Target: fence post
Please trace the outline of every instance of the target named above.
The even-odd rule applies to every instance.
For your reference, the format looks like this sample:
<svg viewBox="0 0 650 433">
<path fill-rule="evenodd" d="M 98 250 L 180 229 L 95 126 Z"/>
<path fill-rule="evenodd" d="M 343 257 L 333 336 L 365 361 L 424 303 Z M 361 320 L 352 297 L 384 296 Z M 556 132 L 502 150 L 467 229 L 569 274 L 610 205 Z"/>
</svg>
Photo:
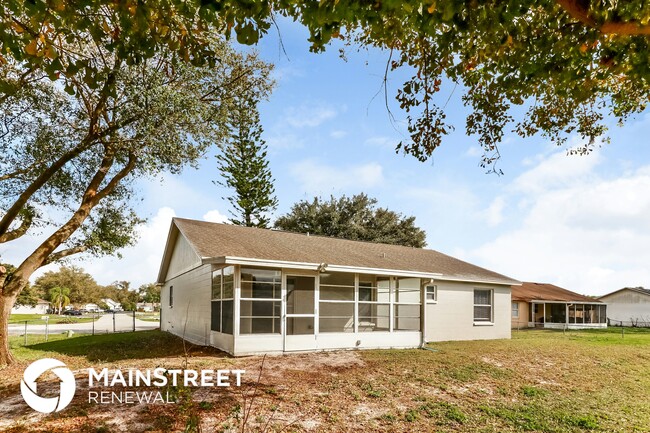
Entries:
<svg viewBox="0 0 650 433">
<path fill-rule="evenodd" d="M 116 314 L 114 310 L 113 312 L 113 331 L 115 334 L 116 330 L 115 319 L 115 314 Z"/>
<path fill-rule="evenodd" d="M 92 334 L 94 337 L 95 333 L 95 313 L 93 310 L 92 317 Z"/>
<path fill-rule="evenodd" d="M 133 313 L 133 332 L 135 332 L 136 316 L 136 311 L 134 308 Z"/>
<path fill-rule="evenodd" d="M 49 339 L 49 316 L 47 321 L 46 319 L 45 327 L 46 329 L 45 336 L 45 341 L 47 342 Z"/>
<path fill-rule="evenodd" d="M 24 344 L 26 347 L 27 343 L 27 323 L 28 323 L 26 319 L 25 323 L 24 340 Z"/>
</svg>

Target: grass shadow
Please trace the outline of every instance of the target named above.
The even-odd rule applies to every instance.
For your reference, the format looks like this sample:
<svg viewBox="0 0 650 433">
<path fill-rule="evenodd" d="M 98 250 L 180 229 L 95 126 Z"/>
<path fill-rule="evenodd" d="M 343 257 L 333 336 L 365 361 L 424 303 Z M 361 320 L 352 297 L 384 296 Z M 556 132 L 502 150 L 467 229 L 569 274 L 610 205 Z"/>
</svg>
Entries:
<svg viewBox="0 0 650 433">
<path fill-rule="evenodd" d="M 72 356 L 84 357 L 89 361 L 114 361 L 130 359 L 144 359 L 183 356 L 186 350 L 188 355 L 192 357 L 201 356 L 230 357 L 228 354 L 215 348 L 195 345 L 185 342 L 185 347 L 181 338 L 168 333 L 155 330 L 126 333 L 105 334 L 92 336 L 78 336 L 66 339 L 29 345 L 23 348 L 31 351 L 52 352 Z"/>
</svg>

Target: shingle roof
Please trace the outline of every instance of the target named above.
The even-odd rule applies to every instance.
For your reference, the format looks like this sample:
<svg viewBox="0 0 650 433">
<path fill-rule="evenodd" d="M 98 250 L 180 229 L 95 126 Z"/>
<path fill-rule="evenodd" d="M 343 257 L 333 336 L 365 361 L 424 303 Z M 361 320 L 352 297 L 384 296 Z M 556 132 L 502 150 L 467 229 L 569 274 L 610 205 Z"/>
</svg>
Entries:
<svg viewBox="0 0 650 433">
<path fill-rule="evenodd" d="M 520 286 L 512 286 L 512 301 L 555 301 L 578 302 L 591 302 L 596 303 L 601 302 L 594 298 L 576 293 L 551 284 L 543 283 L 525 282 Z"/>
<path fill-rule="evenodd" d="M 432 250 L 368 242 L 354 241 L 320 236 L 316 236 L 280 231 L 206 222 L 179 218 L 174 218 L 172 222 L 195 249 L 198 255 L 204 259 L 223 257 L 236 257 L 252 259 L 335 265 L 365 268 L 382 269 L 440 274 L 451 279 L 501 284 L 520 284 L 516 280 Z"/>
<path fill-rule="evenodd" d="M 650 296 L 650 289 L 648 289 L 641 287 L 625 287 L 623 288 L 615 291 L 602 296 L 599 299 L 605 298 L 609 296 L 624 290 L 629 290 L 642 294 L 649 296 Z"/>
</svg>

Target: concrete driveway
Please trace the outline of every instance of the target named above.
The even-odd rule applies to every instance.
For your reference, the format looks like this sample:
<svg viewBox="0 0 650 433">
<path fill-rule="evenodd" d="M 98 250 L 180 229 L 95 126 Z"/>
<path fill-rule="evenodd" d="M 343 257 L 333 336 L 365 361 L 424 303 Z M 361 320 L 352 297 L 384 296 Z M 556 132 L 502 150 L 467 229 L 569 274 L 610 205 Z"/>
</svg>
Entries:
<svg viewBox="0 0 650 433">
<path fill-rule="evenodd" d="M 129 313 L 118 313 L 114 315 L 109 313 L 103 315 L 94 322 L 94 330 L 95 334 L 104 333 L 120 332 L 133 331 L 133 316 Z M 93 322 L 85 323 L 61 324 L 50 324 L 48 333 L 62 333 L 71 330 L 76 333 L 80 333 L 89 334 L 93 332 Z M 150 330 L 159 328 L 160 322 L 140 321 L 136 316 L 135 325 L 135 331 Z M 45 334 L 46 330 L 45 324 L 27 324 L 27 334 Z M 25 325 L 9 325 L 9 334 L 14 335 L 24 334 L 25 330 Z M 115 329 L 113 326 L 113 317 L 115 317 Z"/>
</svg>

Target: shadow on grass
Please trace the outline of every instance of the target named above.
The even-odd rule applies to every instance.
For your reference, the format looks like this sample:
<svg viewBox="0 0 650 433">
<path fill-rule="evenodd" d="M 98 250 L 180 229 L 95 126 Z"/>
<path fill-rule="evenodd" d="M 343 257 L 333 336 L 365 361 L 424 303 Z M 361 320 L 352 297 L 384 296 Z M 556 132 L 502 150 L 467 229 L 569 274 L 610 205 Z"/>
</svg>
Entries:
<svg viewBox="0 0 650 433">
<path fill-rule="evenodd" d="M 91 336 L 81 336 L 60 340 L 30 345 L 25 347 L 31 351 L 55 352 L 71 356 L 83 356 L 89 361 L 113 361 L 129 359 L 144 359 L 183 356 L 186 352 L 190 357 L 202 356 L 229 357 L 229 355 L 215 348 L 194 345 L 185 341 L 185 349 L 181 339 L 169 333 L 158 331 L 142 331 L 138 332 L 106 334 Z"/>
</svg>

